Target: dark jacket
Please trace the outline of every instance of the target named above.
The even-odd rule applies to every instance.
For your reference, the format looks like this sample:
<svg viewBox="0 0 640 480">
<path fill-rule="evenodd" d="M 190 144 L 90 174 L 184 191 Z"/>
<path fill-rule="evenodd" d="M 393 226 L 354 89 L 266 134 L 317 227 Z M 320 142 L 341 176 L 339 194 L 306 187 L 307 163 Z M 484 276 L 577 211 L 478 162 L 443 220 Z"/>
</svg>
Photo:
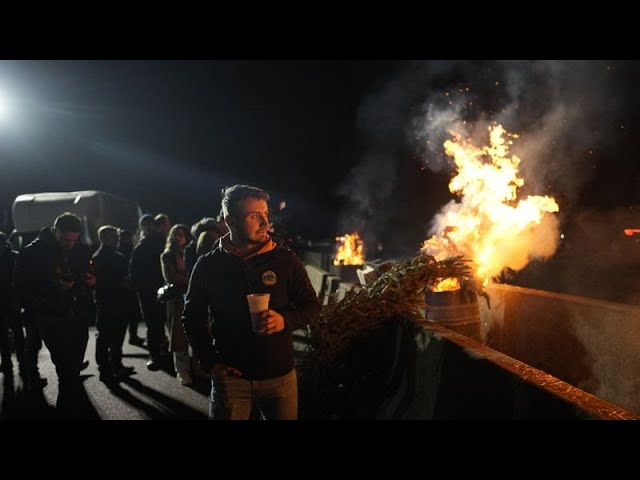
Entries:
<svg viewBox="0 0 640 480">
<path fill-rule="evenodd" d="M 270 251 L 245 259 L 226 251 L 219 241 L 214 250 L 200 257 L 195 266 L 191 278 L 182 320 L 187 336 L 196 356 L 209 371 L 216 362 L 225 363 L 241 371 L 244 379 L 263 380 L 281 376 L 293 370 L 294 366 L 292 331 L 305 326 L 314 316 L 318 315 L 321 307 L 301 261 L 292 251 L 277 247 Z M 285 329 L 272 335 L 256 335 L 252 330 L 246 295 L 266 291 L 271 294 L 269 308 L 281 314 L 285 320 Z M 210 309 L 213 322 L 210 336 L 207 330 L 208 309 Z"/>
<path fill-rule="evenodd" d="M 83 274 L 89 271 L 90 265 L 90 252 L 89 247 L 78 242 L 66 258 L 52 236 L 40 236 L 24 248 L 17 257 L 14 273 L 14 290 L 20 303 L 37 313 L 58 315 L 77 310 L 85 299 L 90 299 L 93 291 L 82 282 Z M 69 290 L 64 290 L 60 282 L 62 277 L 75 282 L 73 289 Z"/>
<path fill-rule="evenodd" d="M 165 238 L 160 232 L 153 232 L 150 235 L 143 237 L 134 249 L 131 257 L 130 270 L 131 276 L 138 290 L 149 291 L 154 294 L 164 283 L 161 268 L 160 258 L 165 246 Z"/>
<path fill-rule="evenodd" d="M 197 245 L 197 238 L 192 240 L 191 240 L 185 248 L 184 254 L 184 258 L 186 266 L 187 272 L 190 274 L 192 271 L 197 260 L 197 255 L 196 251 Z"/>
<path fill-rule="evenodd" d="M 0 312 L 6 312 L 10 310 L 14 297 L 12 289 L 13 275 L 15 263 L 18 252 L 11 250 L 11 245 L 7 242 L 4 253 L 0 254 Z"/>
<path fill-rule="evenodd" d="M 97 306 L 102 309 L 107 308 L 119 308 L 125 300 L 128 292 L 123 283 L 128 275 L 128 268 L 127 261 L 123 254 L 119 252 L 113 247 L 109 247 L 102 245 L 93 256 L 94 266 L 96 279 L 95 292 Z"/>
</svg>

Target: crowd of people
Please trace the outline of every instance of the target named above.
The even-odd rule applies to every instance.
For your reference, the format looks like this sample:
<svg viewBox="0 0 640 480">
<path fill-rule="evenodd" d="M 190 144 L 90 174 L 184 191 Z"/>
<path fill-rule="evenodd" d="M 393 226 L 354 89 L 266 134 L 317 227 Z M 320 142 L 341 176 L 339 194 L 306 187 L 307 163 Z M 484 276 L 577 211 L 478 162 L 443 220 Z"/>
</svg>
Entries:
<svg viewBox="0 0 640 480">
<path fill-rule="evenodd" d="M 167 214 L 142 215 L 137 233 L 104 224 L 98 230 L 99 246 L 95 252 L 81 242 L 82 219 L 67 211 L 56 218 L 53 226 L 43 228 L 36 239 L 18 252 L 13 251 L 4 234 L 0 233 L 0 339 L 1 369 L 5 375 L 13 374 L 12 354 L 14 350 L 25 389 L 42 389 L 48 382 L 39 374 L 38 355 L 43 343 L 50 352 L 58 380 L 57 410 L 72 414 L 82 389 L 80 373 L 87 365 L 85 358 L 89 327 L 94 317 L 97 331 L 95 360 L 101 382 L 111 387 L 135 372 L 122 363 L 122 348 L 128 330 L 130 344 L 147 347 L 149 356 L 146 367 L 153 372 L 170 366 L 181 385 L 192 385 L 194 374 L 212 379 L 210 419 L 247 419 L 256 411 L 266 419 L 297 419 L 297 389 L 291 332 L 307 324 L 321 308 L 301 261 L 291 250 L 272 241 L 267 192 L 255 187 L 239 184 L 224 190 L 220 213 L 217 218 L 207 217 L 193 225 L 173 224 Z M 246 296 L 251 293 L 270 293 L 269 308 L 260 313 L 262 333 L 253 332 Z M 159 299 L 158 292 L 164 288 L 172 293 Z M 140 335 L 139 323 L 144 322 L 147 335 Z"/>
</svg>

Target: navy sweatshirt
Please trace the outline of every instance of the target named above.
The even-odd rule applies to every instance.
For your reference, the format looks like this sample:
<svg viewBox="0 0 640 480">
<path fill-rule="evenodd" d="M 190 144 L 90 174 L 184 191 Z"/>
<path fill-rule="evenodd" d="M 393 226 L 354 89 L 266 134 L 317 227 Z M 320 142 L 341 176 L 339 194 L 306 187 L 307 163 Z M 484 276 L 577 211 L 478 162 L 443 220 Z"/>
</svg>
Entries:
<svg viewBox="0 0 640 480">
<path fill-rule="evenodd" d="M 182 320 L 187 336 L 196 356 L 207 370 L 211 369 L 214 363 L 220 362 L 241 370 L 243 378 L 250 380 L 263 380 L 285 375 L 294 369 L 292 331 L 303 327 L 320 312 L 321 306 L 302 263 L 292 251 L 278 246 L 271 250 L 244 259 L 224 249 L 219 241 L 215 249 L 199 258 L 195 266 L 191 277 Z M 260 335 L 253 333 L 246 295 L 261 292 L 270 293 L 269 308 L 281 314 L 285 320 L 285 327 L 282 331 L 269 335 Z M 207 328 L 209 310 L 212 318 L 211 335 Z"/>
</svg>

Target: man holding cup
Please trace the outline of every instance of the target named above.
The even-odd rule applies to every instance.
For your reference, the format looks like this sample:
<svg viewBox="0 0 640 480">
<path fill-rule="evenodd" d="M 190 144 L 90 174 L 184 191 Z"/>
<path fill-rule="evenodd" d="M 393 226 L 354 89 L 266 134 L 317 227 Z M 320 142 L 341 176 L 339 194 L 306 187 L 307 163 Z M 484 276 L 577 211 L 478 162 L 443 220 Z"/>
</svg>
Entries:
<svg viewBox="0 0 640 480">
<path fill-rule="evenodd" d="M 222 208 L 229 233 L 220 238 L 212 251 L 200 257 L 194 268 L 191 278 L 182 320 L 190 343 L 201 364 L 212 376 L 210 419 L 249 419 L 254 404 L 266 419 L 297 419 L 297 380 L 294 365 L 292 332 L 304 326 L 319 313 L 321 307 L 300 259 L 291 251 L 275 244 L 269 235 L 268 194 L 263 190 L 245 185 L 236 185 L 226 189 L 222 201 Z M 209 312 L 213 320 L 209 334 L 207 326 Z"/>
</svg>

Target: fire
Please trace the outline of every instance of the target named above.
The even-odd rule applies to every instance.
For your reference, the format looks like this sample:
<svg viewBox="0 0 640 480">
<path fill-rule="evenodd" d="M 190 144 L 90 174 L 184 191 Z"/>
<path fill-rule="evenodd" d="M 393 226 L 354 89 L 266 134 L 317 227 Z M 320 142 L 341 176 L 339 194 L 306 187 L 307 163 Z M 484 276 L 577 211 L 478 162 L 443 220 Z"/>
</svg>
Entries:
<svg viewBox="0 0 640 480">
<path fill-rule="evenodd" d="M 509 156 L 509 147 L 514 141 L 503 137 L 519 138 L 514 134 L 510 134 L 500 125 L 492 125 L 489 129 L 489 146 L 478 147 L 457 132 L 451 132 L 453 139 L 444 142 L 445 153 L 454 159 L 457 170 L 449 185 L 450 192 L 460 195 L 460 202 L 452 201 L 442 209 L 436 217 L 431 231 L 434 235 L 423 243 L 421 250 L 440 260 L 455 255 L 463 255 L 473 261 L 476 276 L 485 284 L 507 267 L 517 271 L 521 269 L 534 257 L 545 258 L 551 256 L 557 247 L 557 218 L 546 214 L 560 211 L 554 198 L 547 196 L 529 196 L 524 199 L 517 199 L 517 190 L 524 185 L 524 179 L 517 175 L 521 159 L 515 155 Z"/>
<path fill-rule="evenodd" d="M 336 256 L 333 262 L 334 265 L 360 265 L 364 264 L 363 242 L 359 237 L 358 233 L 354 233 L 352 234 L 345 234 L 344 236 L 336 237 L 337 247 Z"/>
<path fill-rule="evenodd" d="M 624 229 L 624 232 L 626 236 L 632 236 L 635 234 L 640 234 L 640 229 L 633 229 L 629 228 L 631 229 Z"/>
<path fill-rule="evenodd" d="M 461 286 L 459 280 L 456 278 L 446 278 L 430 289 L 434 292 L 440 292 L 460 290 Z"/>
</svg>

